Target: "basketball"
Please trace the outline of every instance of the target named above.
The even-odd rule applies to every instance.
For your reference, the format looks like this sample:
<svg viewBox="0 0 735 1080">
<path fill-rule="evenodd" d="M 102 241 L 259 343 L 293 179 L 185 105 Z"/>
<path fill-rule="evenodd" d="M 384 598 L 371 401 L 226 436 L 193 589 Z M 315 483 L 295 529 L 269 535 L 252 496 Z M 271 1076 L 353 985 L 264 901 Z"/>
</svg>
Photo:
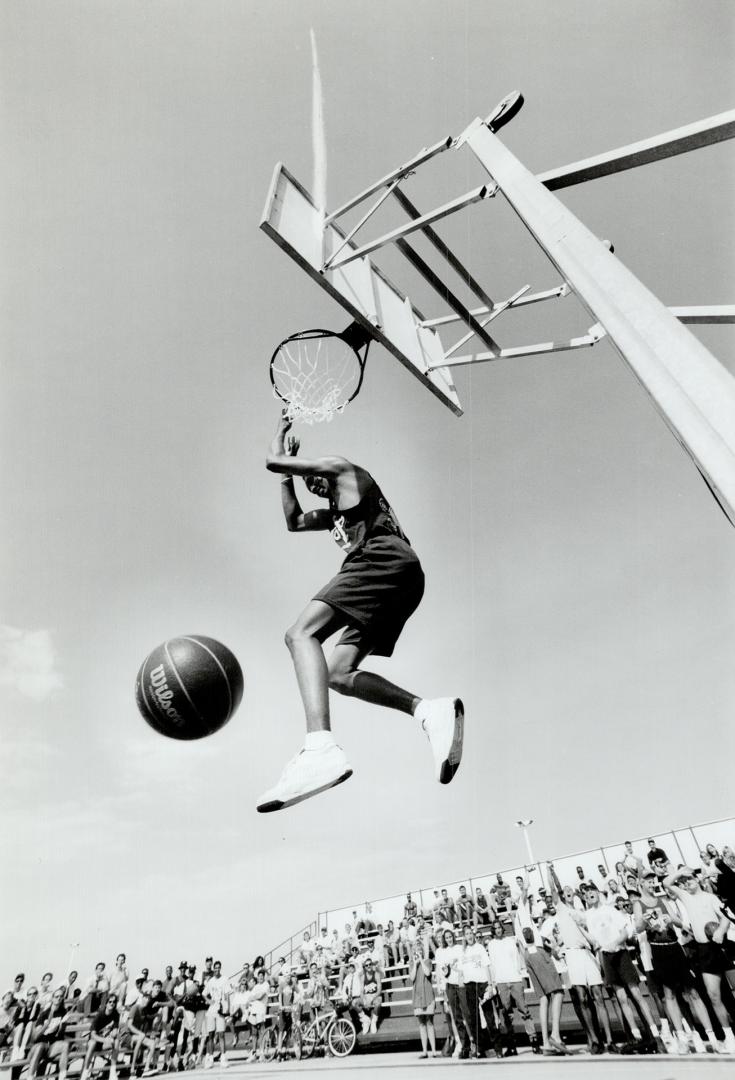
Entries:
<svg viewBox="0 0 735 1080">
<path fill-rule="evenodd" d="M 182 740 L 195 740 L 213 734 L 228 722 L 240 703 L 244 688 L 244 679 L 240 665 L 233 653 L 217 640 L 199 635 L 190 635 L 170 639 L 152 650 L 141 666 L 137 676 L 135 692 L 137 706 L 147 723 L 157 732 L 167 737 Z"/>
</svg>

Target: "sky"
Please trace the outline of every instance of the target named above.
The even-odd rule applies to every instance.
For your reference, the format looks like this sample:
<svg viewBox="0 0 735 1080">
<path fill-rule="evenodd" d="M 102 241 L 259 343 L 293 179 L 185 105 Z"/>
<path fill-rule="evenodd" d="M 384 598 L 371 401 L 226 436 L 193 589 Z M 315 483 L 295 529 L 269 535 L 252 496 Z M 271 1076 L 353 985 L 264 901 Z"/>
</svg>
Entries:
<svg viewBox="0 0 735 1080">
<path fill-rule="evenodd" d="M 732 108 L 735 8 L 717 0 L 627 2 L 440 0 L 238 0 L 9 0 L 0 7 L 3 161 L 0 613 L 1 814 L 0 979 L 92 966 L 125 950 L 134 968 L 218 956 L 231 972 L 328 909 L 519 865 L 526 857 L 516 818 L 533 818 L 533 851 L 541 859 L 732 815 L 735 606 L 735 532 L 609 342 L 578 352 L 485 365 L 455 374 L 465 416 L 455 418 L 379 346 L 372 348 L 362 392 L 342 418 L 300 431 L 304 454 L 340 453 L 376 476 L 423 561 L 428 589 L 391 659 L 368 664 L 420 696 L 460 695 L 467 708 L 465 760 L 450 787 L 435 784 L 428 745 L 413 719 L 342 698 L 333 702 L 333 726 L 355 769 L 350 782 L 285 813 L 260 816 L 254 803 L 302 743 L 303 715 L 283 636 L 304 605 L 340 564 L 327 535 L 290 536 L 282 522 L 278 481 L 263 466 L 278 413 L 267 375 L 271 351 L 286 334 L 315 325 L 343 329 L 346 315 L 257 228 L 274 166 L 280 160 L 309 188 L 312 168 L 310 28 L 318 41 L 326 125 L 328 205 L 335 206 L 439 139 L 458 133 L 516 88 L 526 104 L 500 138 L 532 171 L 541 172 Z M 733 144 L 722 144 L 562 192 L 562 199 L 660 299 L 672 305 L 733 303 Z M 135 672 L 151 647 L 189 632 L 217 637 L 238 655 L 247 681 L 240 711 L 216 736 L 187 746 L 157 736 L 135 711 Z M 559 276 L 498 197 L 437 227 L 494 297 L 555 286 Z M 571 298 L 501 316 L 493 331 L 504 346 L 584 334 L 590 316 Z M 467 152 L 441 156 L 411 180 L 406 193 L 427 210 L 485 182 L 480 164 Z M 380 265 L 428 312 L 446 313 L 389 251 Z M 716 325 L 695 332 L 731 373 L 735 370 L 733 327 Z"/>
</svg>

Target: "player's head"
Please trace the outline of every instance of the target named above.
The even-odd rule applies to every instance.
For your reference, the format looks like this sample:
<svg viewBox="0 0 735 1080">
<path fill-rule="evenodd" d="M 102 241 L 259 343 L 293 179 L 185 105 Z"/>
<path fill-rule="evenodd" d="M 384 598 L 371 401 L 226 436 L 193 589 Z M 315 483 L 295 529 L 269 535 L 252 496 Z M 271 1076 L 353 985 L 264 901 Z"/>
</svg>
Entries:
<svg viewBox="0 0 735 1080">
<path fill-rule="evenodd" d="M 304 481 L 308 491 L 317 497 L 326 498 L 330 498 L 330 490 L 327 480 L 322 476 L 312 474 L 305 476 Z"/>
<path fill-rule="evenodd" d="M 503 924 L 499 921 L 494 921 L 492 928 L 493 933 L 496 938 L 500 938 L 504 936 L 504 929 Z"/>
</svg>

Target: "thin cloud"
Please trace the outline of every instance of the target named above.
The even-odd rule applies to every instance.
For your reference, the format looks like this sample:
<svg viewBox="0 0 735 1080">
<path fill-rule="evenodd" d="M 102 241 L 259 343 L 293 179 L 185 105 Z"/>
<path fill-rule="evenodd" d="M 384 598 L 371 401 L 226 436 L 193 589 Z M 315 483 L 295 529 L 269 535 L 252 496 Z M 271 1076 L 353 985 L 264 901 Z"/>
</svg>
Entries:
<svg viewBox="0 0 735 1080">
<path fill-rule="evenodd" d="M 56 658 L 51 636 L 49 630 L 25 630 L 0 623 L 0 686 L 10 687 L 22 696 L 38 702 L 48 699 L 52 694 L 63 686 L 63 680 L 56 666 Z"/>
</svg>

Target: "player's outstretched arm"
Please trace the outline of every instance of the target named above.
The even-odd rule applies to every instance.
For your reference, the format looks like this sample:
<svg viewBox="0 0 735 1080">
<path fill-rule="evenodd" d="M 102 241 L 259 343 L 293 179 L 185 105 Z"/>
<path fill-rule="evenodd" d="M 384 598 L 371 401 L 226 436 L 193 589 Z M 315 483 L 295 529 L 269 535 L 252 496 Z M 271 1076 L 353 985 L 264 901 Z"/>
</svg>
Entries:
<svg viewBox="0 0 735 1080">
<path fill-rule="evenodd" d="M 285 438 L 292 425 L 290 420 L 282 414 L 266 458 L 266 468 L 270 471 L 302 476 L 314 475 L 329 478 L 354 470 L 354 466 L 344 458 L 333 456 L 328 456 L 310 459 L 302 458 L 295 459 L 295 452 L 290 454 L 285 445 Z M 296 439 L 296 452 L 299 445 Z"/>
<path fill-rule="evenodd" d="M 325 530 L 331 528 L 332 524 L 330 513 L 326 510 L 312 511 L 304 514 L 295 492 L 292 473 L 290 472 L 282 476 L 280 487 L 281 493 L 282 508 L 288 531 L 304 531 Z M 284 453 L 292 465 L 299 449 L 299 439 L 289 435 L 283 448 Z"/>
</svg>

